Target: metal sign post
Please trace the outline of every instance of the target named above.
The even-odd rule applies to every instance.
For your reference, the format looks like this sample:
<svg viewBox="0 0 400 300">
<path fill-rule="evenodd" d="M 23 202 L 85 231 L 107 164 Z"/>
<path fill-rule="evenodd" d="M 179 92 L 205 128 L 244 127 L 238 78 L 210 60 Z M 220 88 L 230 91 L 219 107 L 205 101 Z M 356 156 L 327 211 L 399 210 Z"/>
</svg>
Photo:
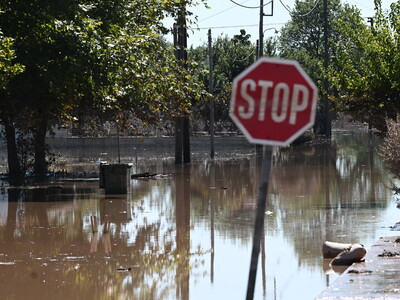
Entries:
<svg viewBox="0 0 400 300">
<path fill-rule="evenodd" d="M 253 64 L 237 76 L 233 82 L 229 115 L 246 137 L 250 143 L 265 145 L 262 166 L 262 173 L 257 201 L 257 208 L 253 244 L 247 294 L 246 300 L 253 300 L 261 238 L 264 227 L 264 222 L 269 176 L 272 162 L 272 146 L 287 146 L 314 124 L 318 94 L 318 89 L 315 84 L 296 61 L 261 57 Z"/>
<path fill-rule="evenodd" d="M 254 293 L 258 261 L 260 250 L 261 238 L 264 227 L 264 220 L 266 208 L 266 202 L 268 190 L 269 177 L 271 168 L 272 160 L 272 146 L 264 146 L 261 175 L 258 198 L 257 199 L 257 207 L 253 239 L 253 244 L 248 282 L 247 294 L 246 299 L 251 300 L 253 299 Z"/>
</svg>

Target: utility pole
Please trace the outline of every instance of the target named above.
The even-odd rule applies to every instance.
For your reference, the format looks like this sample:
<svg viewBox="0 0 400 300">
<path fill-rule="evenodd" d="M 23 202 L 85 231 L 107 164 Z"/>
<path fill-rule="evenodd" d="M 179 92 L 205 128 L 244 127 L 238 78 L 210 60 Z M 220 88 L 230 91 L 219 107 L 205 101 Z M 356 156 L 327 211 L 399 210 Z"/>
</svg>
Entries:
<svg viewBox="0 0 400 300">
<path fill-rule="evenodd" d="M 329 82 L 327 74 L 328 74 L 329 60 L 329 47 L 328 40 L 329 34 L 328 11 L 328 0 L 324 0 L 323 5 L 323 28 L 324 32 L 323 36 L 324 52 L 324 90 L 322 94 L 323 109 L 324 127 L 324 133 L 326 137 L 331 137 L 331 124 L 330 109 L 330 105 L 328 97 L 329 91 Z"/>
<path fill-rule="evenodd" d="M 258 53 L 258 58 L 261 58 L 263 55 L 263 34 L 264 36 L 263 29 L 263 23 L 264 11 L 263 7 L 264 5 L 264 1 L 262 0 L 260 0 L 260 6 L 259 25 L 259 34 Z"/>
<path fill-rule="evenodd" d="M 214 106 L 213 85 L 213 61 L 212 40 L 212 36 L 211 29 L 209 29 L 208 32 L 208 36 L 209 58 L 209 91 L 211 95 L 210 106 L 210 129 L 209 127 L 210 135 L 210 157 L 213 159 L 215 155 L 214 144 L 214 121 L 215 123 L 214 116 Z"/>
<path fill-rule="evenodd" d="M 256 61 L 259 57 L 259 40 L 257 40 L 256 43 L 256 50 L 257 48 L 256 55 Z"/>
<path fill-rule="evenodd" d="M 374 17 L 368 17 L 367 20 L 367 22 L 369 22 L 371 26 L 372 29 L 374 29 Z"/>
<path fill-rule="evenodd" d="M 271 13 L 269 14 L 265 14 L 264 11 L 264 0 L 260 0 L 260 5 L 259 10 L 260 8 L 259 17 L 259 38 L 257 42 L 256 49 L 257 49 L 256 58 L 257 59 L 261 58 L 263 56 L 264 38 L 263 17 L 266 16 L 273 16 L 273 0 L 270 1 L 271 5 Z M 257 145 L 255 146 L 257 153 L 259 153 L 260 154 L 262 149 L 261 145 Z"/>
<path fill-rule="evenodd" d="M 183 122 L 182 117 L 178 116 L 176 117 L 175 118 L 175 164 L 182 164 L 183 162 L 182 157 L 183 159 L 182 153 L 183 155 Z M 174 24 L 173 31 L 174 49 L 174 53 L 175 57 L 179 60 L 180 55 L 180 51 L 178 41 L 178 29 L 179 25 L 178 24 Z"/>
<path fill-rule="evenodd" d="M 260 0 L 260 4 L 259 23 L 259 37 L 257 49 L 258 49 L 257 54 L 257 58 L 259 58 L 263 56 L 263 51 L 264 43 L 263 38 L 264 38 L 263 19 L 264 16 L 273 16 L 273 0 L 270 1 L 271 5 L 271 11 L 269 14 L 265 14 L 264 11 L 264 0 Z"/>
</svg>

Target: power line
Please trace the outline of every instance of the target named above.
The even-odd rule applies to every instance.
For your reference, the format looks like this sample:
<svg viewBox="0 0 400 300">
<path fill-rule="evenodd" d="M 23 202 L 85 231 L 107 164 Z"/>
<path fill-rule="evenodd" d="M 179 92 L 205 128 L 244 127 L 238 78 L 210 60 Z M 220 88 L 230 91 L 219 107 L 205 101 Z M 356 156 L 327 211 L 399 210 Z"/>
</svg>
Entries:
<svg viewBox="0 0 400 300">
<path fill-rule="evenodd" d="M 238 6 L 249 9 L 260 9 L 261 6 L 246 6 L 236 2 L 237 1 L 231 0 L 230 1 Z M 263 7 L 273 2 L 272 1 L 272 0 L 262 5 L 262 7 Z"/>
<path fill-rule="evenodd" d="M 302 17 L 306 16 L 310 14 L 314 11 L 318 4 L 319 4 L 320 0 L 318 0 L 312 8 L 311 10 L 304 14 L 293 14 L 293 10 L 292 10 L 286 5 L 281 1 L 283 0 L 279 0 L 282 5 L 289 13 L 292 17 Z"/>
<path fill-rule="evenodd" d="M 198 21 L 199 22 L 201 22 L 209 19 L 216 16 L 221 14 L 227 11 L 237 7 L 237 5 L 233 5 L 235 6 L 232 6 L 226 9 L 214 14 L 215 15 L 212 15 Z M 251 0 L 247 0 L 240 3 L 241 4 L 242 4 Z"/>
<path fill-rule="evenodd" d="M 318 4 L 319 4 L 320 0 L 318 0 L 312 9 L 308 12 L 304 14 L 298 15 L 294 15 L 292 16 L 298 17 L 302 17 L 306 16 L 310 14 L 314 11 Z"/>
<path fill-rule="evenodd" d="M 279 0 L 279 1 L 286 10 L 291 14 L 292 12 L 290 8 L 288 7 L 290 6 L 288 6 L 281 1 L 283 0 Z"/>
<path fill-rule="evenodd" d="M 196 29 L 200 30 L 217 29 L 235 28 L 237 28 L 242 27 L 240 28 L 249 27 L 255 27 L 260 25 L 258 24 L 248 24 L 244 25 L 237 25 L 219 26 L 209 27 L 191 28 L 187 28 L 192 30 Z M 267 24 L 262 24 L 265 26 L 272 26 L 283 25 L 286 23 L 271 23 Z"/>
</svg>

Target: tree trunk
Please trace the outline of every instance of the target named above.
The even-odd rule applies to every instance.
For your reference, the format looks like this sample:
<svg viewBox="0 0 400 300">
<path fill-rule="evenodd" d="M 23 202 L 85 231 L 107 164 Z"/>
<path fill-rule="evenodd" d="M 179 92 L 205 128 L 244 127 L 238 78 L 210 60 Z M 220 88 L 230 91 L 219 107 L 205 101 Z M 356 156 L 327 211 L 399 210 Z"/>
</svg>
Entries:
<svg viewBox="0 0 400 300">
<path fill-rule="evenodd" d="M 11 123 L 5 122 L 4 126 L 5 130 L 6 141 L 7 147 L 7 154 L 9 174 L 9 181 L 10 185 L 22 185 L 24 176 L 22 170 L 18 156 L 18 152 L 16 140 L 16 134 L 14 125 Z"/>
<path fill-rule="evenodd" d="M 44 178 L 48 171 L 48 164 L 46 160 L 46 139 L 47 125 L 47 121 L 43 118 L 34 134 L 34 174 L 40 178 Z"/>
</svg>

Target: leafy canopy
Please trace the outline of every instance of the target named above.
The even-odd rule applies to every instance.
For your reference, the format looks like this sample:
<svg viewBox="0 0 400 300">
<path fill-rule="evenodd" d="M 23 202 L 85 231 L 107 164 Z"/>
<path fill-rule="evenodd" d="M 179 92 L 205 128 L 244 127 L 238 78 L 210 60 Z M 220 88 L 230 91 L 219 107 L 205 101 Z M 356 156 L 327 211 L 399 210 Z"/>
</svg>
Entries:
<svg viewBox="0 0 400 300">
<path fill-rule="evenodd" d="M 355 16 L 348 15 L 338 19 L 340 33 L 346 38 L 338 43 L 338 52 L 335 58 L 335 63 L 331 71 L 331 76 L 336 87 L 339 92 L 336 101 L 339 107 L 352 115 L 355 119 L 366 122 L 383 133 L 387 132 L 385 118 L 395 119 L 400 110 L 400 98 L 399 94 L 400 80 L 400 1 L 392 3 L 389 12 L 384 12 L 381 7 L 381 0 L 375 0 L 376 12 L 374 19 L 374 27 L 367 26 L 359 15 Z"/>
<path fill-rule="evenodd" d="M 137 116 L 149 121 L 156 121 L 159 112 L 177 114 L 188 109 L 191 98 L 199 96 L 200 90 L 194 81 L 190 80 L 190 74 L 178 66 L 173 56 L 173 52 L 161 37 L 169 32 L 162 22 L 167 15 L 176 16 L 181 13 L 188 14 L 185 8 L 194 5 L 195 1 L 143 0 L 138 1 L 124 0 L 112 1 L 108 0 L 92 1 L 78 0 L 25 0 L 7 1 L 1 0 L 0 7 L 2 14 L 0 21 L 0 29 L 14 40 L 15 55 L 13 59 L 17 66 L 24 66 L 25 70 L 11 81 L 7 86 L 7 93 L 3 100 L 12 106 L 18 107 L 30 112 L 30 120 L 42 120 L 44 116 L 48 121 L 49 126 L 61 121 L 72 121 L 89 114 L 92 122 L 97 123 L 102 119 L 119 119 L 122 115 Z M 21 124 L 20 126 L 34 129 L 35 124 Z M 0 111 L 0 115 L 8 112 Z"/>
</svg>

